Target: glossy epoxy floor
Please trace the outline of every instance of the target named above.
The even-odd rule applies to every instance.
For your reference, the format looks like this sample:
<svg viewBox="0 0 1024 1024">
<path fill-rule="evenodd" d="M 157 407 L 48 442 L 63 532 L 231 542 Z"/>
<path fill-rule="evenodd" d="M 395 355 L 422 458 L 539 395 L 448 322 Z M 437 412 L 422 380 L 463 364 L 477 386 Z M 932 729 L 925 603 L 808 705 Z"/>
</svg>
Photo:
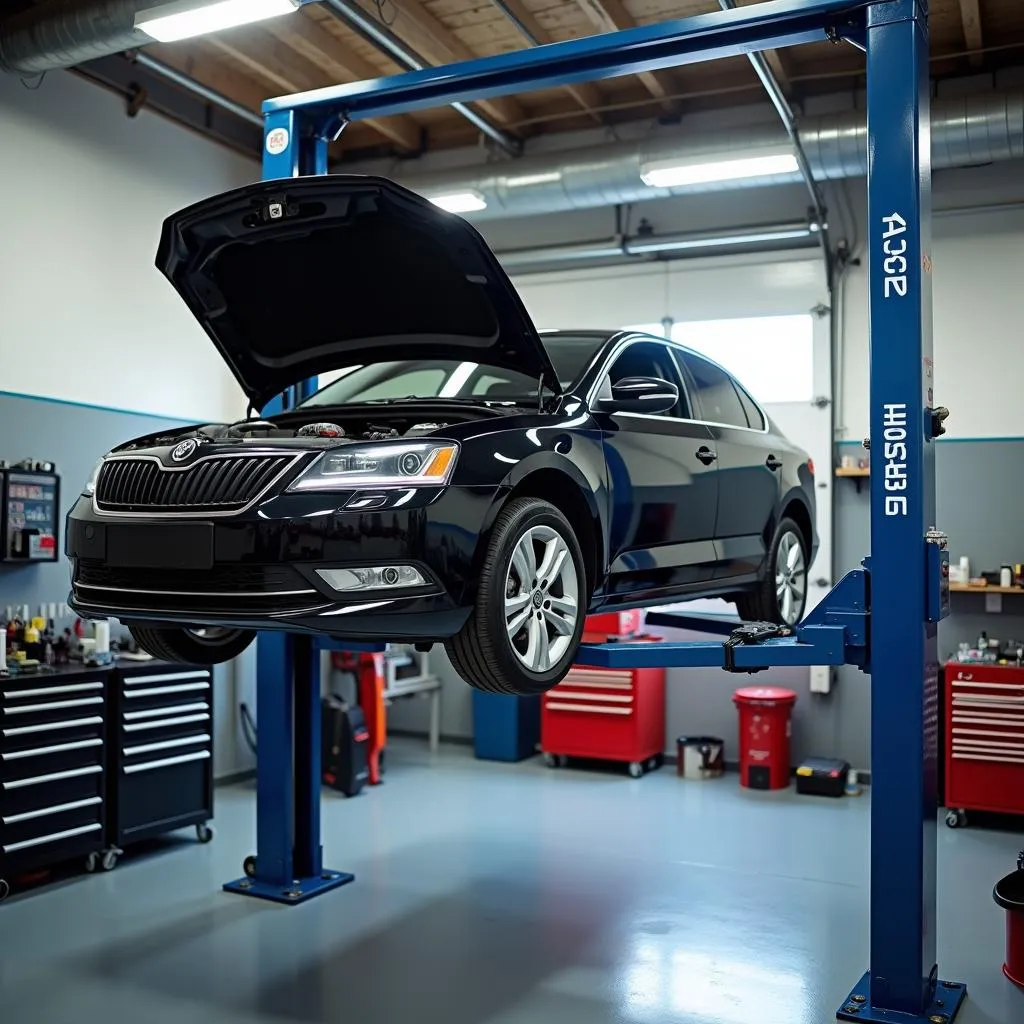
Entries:
<svg viewBox="0 0 1024 1024">
<path fill-rule="evenodd" d="M 432 761 L 422 745 L 408 740 L 392 749 L 386 785 L 355 800 L 325 796 L 325 840 L 329 866 L 356 871 L 357 883 L 294 909 L 222 894 L 218 884 L 237 875 L 253 833 L 253 797 L 250 785 L 219 790 L 215 842 L 205 847 L 184 839 L 124 861 L 110 874 L 85 877 L 11 900 L 0 908 L 0 1018 L 7 1024 L 88 1024 L 135 1020 L 147 1024 L 433 1024 L 825 1024 L 866 965 L 867 797 L 835 802 L 739 791 L 735 776 L 704 784 L 684 784 L 666 769 L 639 781 L 609 774 L 474 762 L 468 751 L 450 747 Z M 940 830 L 941 960 L 944 976 L 968 982 L 970 997 L 961 1024 L 1019 1024 L 1024 1018 L 1024 997 L 1000 976 L 1003 920 L 990 895 L 993 881 L 1012 867 L 1023 837 L 1006 833 Z"/>
</svg>

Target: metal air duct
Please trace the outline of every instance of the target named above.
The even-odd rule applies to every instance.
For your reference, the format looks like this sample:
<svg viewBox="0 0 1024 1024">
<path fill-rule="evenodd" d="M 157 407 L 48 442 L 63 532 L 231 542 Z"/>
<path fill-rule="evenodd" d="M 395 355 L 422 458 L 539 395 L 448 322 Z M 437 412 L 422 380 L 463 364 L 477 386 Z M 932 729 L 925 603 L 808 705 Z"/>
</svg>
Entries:
<svg viewBox="0 0 1024 1024">
<path fill-rule="evenodd" d="M 486 199 L 486 209 L 468 216 L 473 221 L 564 212 L 571 210 L 633 203 L 675 195 L 801 181 L 800 172 L 654 189 L 644 184 L 641 175 L 644 165 L 675 160 L 691 162 L 757 157 L 759 151 L 776 151 L 788 142 L 784 130 L 771 125 L 699 137 L 679 133 L 658 135 L 625 143 L 607 143 L 565 152 L 521 157 L 513 163 L 497 163 L 460 170 L 417 174 L 397 171 L 398 182 L 424 195 L 478 193 Z M 944 169 L 1024 158 L 1024 90 L 937 101 L 932 105 L 931 138 L 933 168 Z M 864 176 L 867 169 L 867 133 L 864 112 L 854 112 L 803 119 L 798 132 L 816 181 Z"/>
</svg>

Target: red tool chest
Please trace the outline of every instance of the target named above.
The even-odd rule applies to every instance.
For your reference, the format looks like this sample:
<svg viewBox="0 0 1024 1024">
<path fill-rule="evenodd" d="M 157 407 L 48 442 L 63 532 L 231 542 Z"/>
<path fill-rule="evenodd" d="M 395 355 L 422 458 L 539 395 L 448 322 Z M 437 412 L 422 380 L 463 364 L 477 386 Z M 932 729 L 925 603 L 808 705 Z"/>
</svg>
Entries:
<svg viewBox="0 0 1024 1024">
<path fill-rule="evenodd" d="M 541 747 L 549 766 L 563 765 L 568 757 L 627 762 L 632 776 L 636 777 L 661 764 L 665 740 L 665 670 L 661 668 L 631 669 L 612 669 L 575 665 L 560 683 L 544 695 L 541 725 Z M 659 638 L 643 636 L 635 640 L 656 642 Z"/>
<path fill-rule="evenodd" d="M 971 810 L 1024 815 L 1024 668 L 981 664 L 949 663 L 945 670 L 945 802 L 948 809 L 947 824 L 951 827 L 966 824 L 966 813 Z"/>
</svg>

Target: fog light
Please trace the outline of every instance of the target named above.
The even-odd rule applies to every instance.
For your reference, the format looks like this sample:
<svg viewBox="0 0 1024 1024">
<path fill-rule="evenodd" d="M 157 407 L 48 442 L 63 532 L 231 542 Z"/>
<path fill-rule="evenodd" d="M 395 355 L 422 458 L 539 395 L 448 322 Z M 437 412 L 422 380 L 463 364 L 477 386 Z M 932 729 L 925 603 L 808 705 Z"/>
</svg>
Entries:
<svg viewBox="0 0 1024 1024">
<path fill-rule="evenodd" d="M 356 567 L 336 569 L 316 569 L 317 574 L 336 592 L 354 592 L 383 589 L 424 586 L 428 581 L 415 567 L 407 565 L 392 565 L 375 567 Z"/>
</svg>

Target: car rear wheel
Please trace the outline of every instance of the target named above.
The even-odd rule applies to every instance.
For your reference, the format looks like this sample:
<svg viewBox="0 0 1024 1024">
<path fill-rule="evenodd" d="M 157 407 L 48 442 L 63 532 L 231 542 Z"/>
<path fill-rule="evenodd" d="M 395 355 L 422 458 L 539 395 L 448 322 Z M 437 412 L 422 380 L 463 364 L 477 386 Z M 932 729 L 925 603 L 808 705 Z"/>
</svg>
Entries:
<svg viewBox="0 0 1024 1024">
<path fill-rule="evenodd" d="M 582 551 L 569 522 L 555 506 L 536 498 L 514 499 L 499 513 L 486 550 L 474 609 L 462 630 L 444 644 L 454 668 L 469 685 L 487 692 L 532 696 L 547 691 L 562 679 L 573 662 L 582 635 L 587 597 Z"/>
<path fill-rule="evenodd" d="M 179 663 L 203 665 L 219 664 L 232 660 L 246 650 L 256 636 L 255 631 L 207 627 L 147 627 L 130 625 L 129 629 L 138 646 L 157 659 Z"/>
<path fill-rule="evenodd" d="M 800 528 L 792 519 L 783 518 L 778 525 L 770 549 L 765 575 L 755 591 L 738 595 L 736 602 L 741 617 L 747 621 L 766 621 L 794 627 L 802 618 L 806 607 L 808 585 L 808 561 L 806 541 Z"/>
</svg>

